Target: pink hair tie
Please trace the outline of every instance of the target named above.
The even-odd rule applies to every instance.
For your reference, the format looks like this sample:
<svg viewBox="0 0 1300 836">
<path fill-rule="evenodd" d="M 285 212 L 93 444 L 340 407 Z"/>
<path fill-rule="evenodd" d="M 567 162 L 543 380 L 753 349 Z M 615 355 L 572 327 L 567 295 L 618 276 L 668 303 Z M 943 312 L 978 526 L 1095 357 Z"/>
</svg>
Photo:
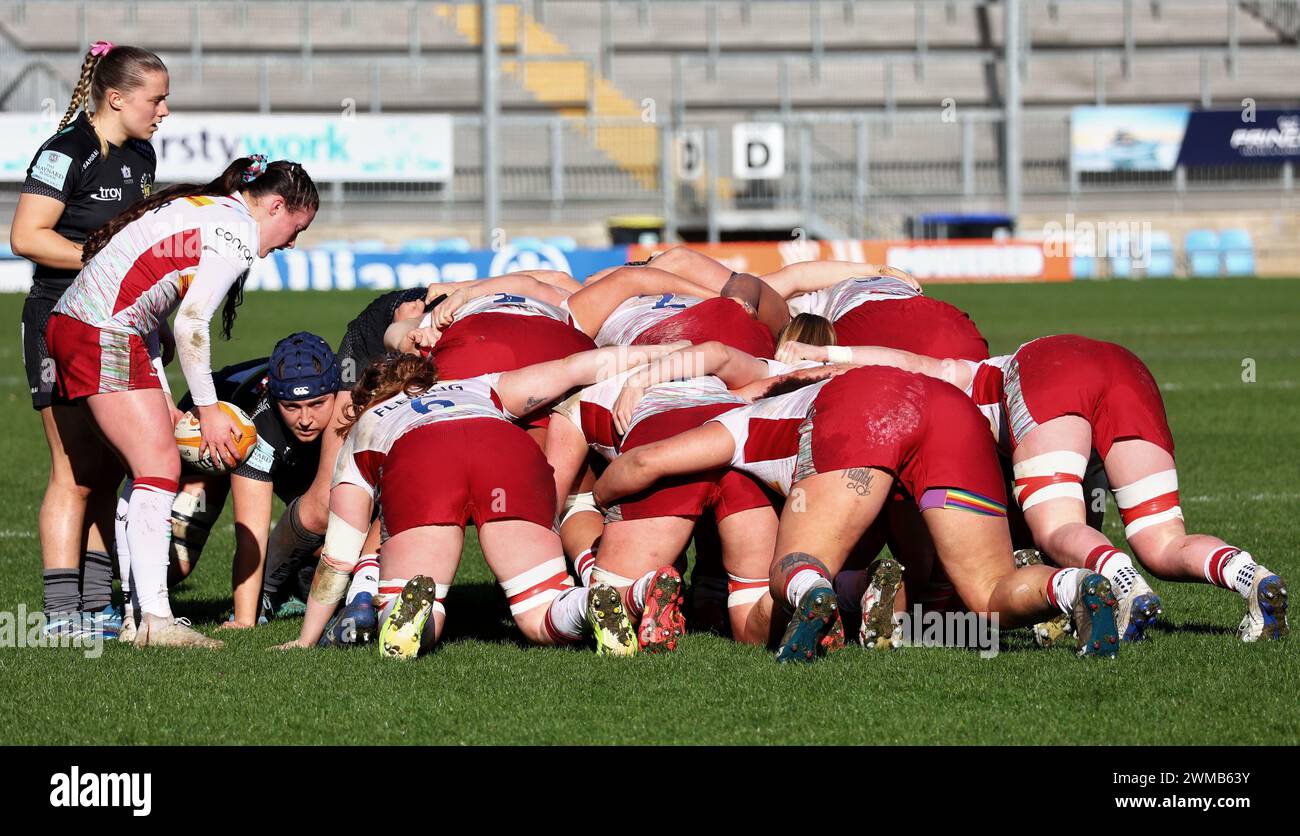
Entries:
<svg viewBox="0 0 1300 836">
<path fill-rule="evenodd" d="M 94 43 L 90 50 L 90 55 L 97 57 L 102 57 L 108 54 L 113 49 L 114 44 L 110 42 L 101 40 Z"/>
</svg>

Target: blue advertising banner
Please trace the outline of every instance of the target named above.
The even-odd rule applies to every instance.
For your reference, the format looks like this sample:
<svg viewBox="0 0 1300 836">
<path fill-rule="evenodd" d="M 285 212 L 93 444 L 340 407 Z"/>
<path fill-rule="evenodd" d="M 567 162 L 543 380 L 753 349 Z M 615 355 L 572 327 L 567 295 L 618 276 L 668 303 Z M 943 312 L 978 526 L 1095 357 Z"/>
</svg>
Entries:
<svg viewBox="0 0 1300 836">
<path fill-rule="evenodd" d="M 418 253 L 358 252 L 351 249 L 315 249 L 280 251 L 255 262 L 246 285 L 246 290 L 341 290 L 364 289 L 382 291 L 428 285 L 434 282 L 472 280 L 526 269 L 551 269 L 566 272 L 581 280 L 600 270 L 626 263 L 628 250 L 626 246 L 565 251 L 546 245 L 520 248 L 509 245 L 497 251 L 477 250 L 459 253 Z"/>
<path fill-rule="evenodd" d="M 1263 163 L 1274 164 L 1300 160 L 1300 110 L 1275 110 L 1235 111 L 1201 111 L 1191 113 L 1177 164 L 1189 166 Z"/>
</svg>

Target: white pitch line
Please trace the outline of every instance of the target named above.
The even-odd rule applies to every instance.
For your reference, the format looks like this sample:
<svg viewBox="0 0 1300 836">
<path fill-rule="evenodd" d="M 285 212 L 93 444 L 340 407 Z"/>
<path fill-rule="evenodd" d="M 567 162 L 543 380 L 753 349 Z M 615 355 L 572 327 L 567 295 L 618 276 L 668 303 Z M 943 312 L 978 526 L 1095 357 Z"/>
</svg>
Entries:
<svg viewBox="0 0 1300 836">
<path fill-rule="evenodd" d="M 1221 502 L 1244 499 L 1260 502 L 1273 501 L 1293 501 L 1300 500 L 1300 493 L 1294 492 L 1286 493 L 1260 493 L 1244 497 L 1240 496 L 1212 495 L 1196 495 L 1179 498 L 1183 502 L 1201 502 L 1205 503 L 1214 502 Z"/>
<path fill-rule="evenodd" d="M 31 531 L 17 530 L 0 530 L 0 539 L 28 539 L 36 537 L 36 533 Z"/>
<path fill-rule="evenodd" d="M 1267 381 L 1248 383 L 1244 382 L 1224 383 L 1193 383 L 1165 382 L 1161 383 L 1159 388 L 1163 391 L 1210 391 L 1243 390 L 1249 387 L 1255 387 L 1267 389 L 1297 389 L 1297 382 L 1288 380 L 1280 381 Z"/>
</svg>

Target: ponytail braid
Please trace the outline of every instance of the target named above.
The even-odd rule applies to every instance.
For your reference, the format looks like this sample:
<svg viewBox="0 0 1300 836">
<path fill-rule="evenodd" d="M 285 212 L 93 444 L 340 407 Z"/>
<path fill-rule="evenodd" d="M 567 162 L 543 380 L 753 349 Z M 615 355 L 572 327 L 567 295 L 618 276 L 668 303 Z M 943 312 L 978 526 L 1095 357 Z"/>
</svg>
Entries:
<svg viewBox="0 0 1300 836">
<path fill-rule="evenodd" d="M 85 56 L 78 82 L 74 88 L 71 101 L 63 117 L 58 126 L 58 130 L 62 131 L 73 120 L 77 113 L 88 100 L 95 68 L 101 59 L 92 48 Z"/>
</svg>

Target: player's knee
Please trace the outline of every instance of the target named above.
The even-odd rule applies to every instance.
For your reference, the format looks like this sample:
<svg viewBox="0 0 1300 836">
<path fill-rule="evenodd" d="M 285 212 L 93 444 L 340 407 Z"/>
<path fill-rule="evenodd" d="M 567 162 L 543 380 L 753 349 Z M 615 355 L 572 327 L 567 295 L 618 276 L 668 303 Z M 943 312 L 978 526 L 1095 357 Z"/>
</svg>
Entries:
<svg viewBox="0 0 1300 836">
<path fill-rule="evenodd" d="M 551 603 L 565 590 L 574 587 L 574 582 L 561 555 L 542 563 L 513 577 L 500 582 L 513 618 L 521 631 L 532 643 L 548 643 L 553 642 L 545 628 L 545 614 Z"/>
<path fill-rule="evenodd" d="M 1151 475 L 1125 486 L 1114 488 L 1114 495 L 1125 526 L 1125 537 L 1130 540 L 1142 532 L 1149 532 L 1154 528 L 1173 521 L 1183 522 L 1183 515 L 1179 502 L 1178 485 L 1176 469 L 1169 469 Z"/>
<path fill-rule="evenodd" d="M 1013 495 L 1015 499 L 1025 511 L 1050 500 L 1063 498 L 1076 500 L 1082 505 L 1084 501 L 1082 484 L 1088 461 L 1086 457 L 1070 451 L 1058 451 L 1028 458 L 1013 465 L 1014 484 Z"/>
</svg>

